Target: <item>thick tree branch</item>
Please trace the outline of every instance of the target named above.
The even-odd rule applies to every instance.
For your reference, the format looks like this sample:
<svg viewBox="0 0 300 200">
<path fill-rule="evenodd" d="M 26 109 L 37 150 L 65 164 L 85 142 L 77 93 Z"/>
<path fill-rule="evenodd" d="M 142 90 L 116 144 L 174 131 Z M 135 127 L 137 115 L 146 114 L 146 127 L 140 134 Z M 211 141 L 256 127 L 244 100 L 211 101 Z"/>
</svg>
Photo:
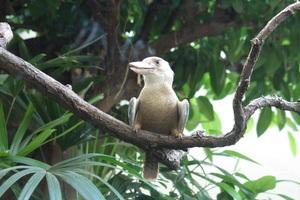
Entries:
<svg viewBox="0 0 300 200">
<path fill-rule="evenodd" d="M 253 113 L 259 108 L 270 106 L 274 106 L 281 109 L 300 113 L 300 102 L 288 102 L 276 97 L 262 97 L 255 100 L 245 107 L 242 106 L 242 99 L 248 87 L 253 69 L 253 67 L 259 55 L 263 42 L 274 29 L 285 19 L 296 11 L 300 10 L 300 1 L 291 5 L 286 8 L 273 18 L 270 21 L 266 26 L 252 41 L 252 47 L 244 66 L 236 93 L 234 98 L 233 105 L 235 115 L 235 124 L 231 132 L 219 137 L 209 136 L 198 136 L 198 135 L 180 138 L 176 138 L 172 136 L 162 135 L 142 130 L 136 133 L 131 127 L 96 108 L 85 101 L 67 87 L 63 85 L 20 58 L 10 53 L 4 49 L 0 47 L 0 67 L 9 73 L 33 85 L 39 91 L 50 96 L 56 101 L 84 120 L 88 121 L 98 127 L 105 127 L 109 129 L 112 135 L 120 139 L 138 146 L 144 149 L 153 148 L 159 148 L 182 149 L 194 147 L 220 147 L 235 144 L 242 136 L 246 127 L 246 122 Z"/>
</svg>

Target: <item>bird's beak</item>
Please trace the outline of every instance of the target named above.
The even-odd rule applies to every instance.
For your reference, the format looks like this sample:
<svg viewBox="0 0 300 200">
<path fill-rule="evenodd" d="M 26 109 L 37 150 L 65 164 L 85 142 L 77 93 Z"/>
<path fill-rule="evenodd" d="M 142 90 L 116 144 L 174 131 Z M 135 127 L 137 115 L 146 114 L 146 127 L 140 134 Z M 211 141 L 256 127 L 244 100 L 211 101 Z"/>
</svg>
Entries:
<svg viewBox="0 0 300 200">
<path fill-rule="evenodd" d="M 138 74 L 145 75 L 151 73 L 153 71 L 154 67 L 147 63 L 142 61 L 138 62 L 130 62 L 129 65 L 130 69 L 137 73 Z"/>
</svg>

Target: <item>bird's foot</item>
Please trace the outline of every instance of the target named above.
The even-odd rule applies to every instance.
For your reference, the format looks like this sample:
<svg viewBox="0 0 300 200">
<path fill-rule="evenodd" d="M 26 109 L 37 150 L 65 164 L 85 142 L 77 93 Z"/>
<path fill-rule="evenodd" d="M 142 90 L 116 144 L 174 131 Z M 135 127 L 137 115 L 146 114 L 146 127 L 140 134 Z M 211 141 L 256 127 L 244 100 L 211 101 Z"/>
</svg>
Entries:
<svg viewBox="0 0 300 200">
<path fill-rule="evenodd" d="M 140 130 L 140 128 L 133 128 L 135 134 L 137 134 Z"/>
<path fill-rule="evenodd" d="M 135 123 L 135 125 L 133 127 L 134 133 L 138 134 L 137 133 L 141 130 L 141 125 L 139 123 Z"/>
<path fill-rule="evenodd" d="M 180 138 L 180 140 L 183 136 L 183 132 L 182 134 L 180 131 L 177 130 L 175 130 L 174 129 L 173 134 L 176 138 Z"/>
</svg>

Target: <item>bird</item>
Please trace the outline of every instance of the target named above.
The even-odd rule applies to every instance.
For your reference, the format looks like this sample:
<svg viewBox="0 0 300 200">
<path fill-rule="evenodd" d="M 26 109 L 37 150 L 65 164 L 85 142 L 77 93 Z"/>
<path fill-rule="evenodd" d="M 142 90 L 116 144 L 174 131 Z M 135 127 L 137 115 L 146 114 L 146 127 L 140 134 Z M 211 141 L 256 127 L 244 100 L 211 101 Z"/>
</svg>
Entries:
<svg viewBox="0 0 300 200">
<path fill-rule="evenodd" d="M 143 76 L 144 85 L 138 97 L 132 97 L 129 102 L 128 111 L 128 118 L 129 124 L 137 133 L 140 129 L 149 131 L 164 135 L 172 135 L 180 139 L 183 135 L 184 128 L 187 122 L 189 114 L 189 102 L 185 99 L 181 101 L 178 98 L 173 88 L 174 73 L 171 68 L 168 62 L 161 58 L 153 56 L 154 57 L 147 57 L 141 61 L 131 62 L 128 65 L 131 70 L 138 74 Z M 153 154 L 151 150 L 146 150 L 143 168 L 143 178 L 150 180 L 156 180 L 159 172 L 159 166 L 157 158 Z"/>
</svg>

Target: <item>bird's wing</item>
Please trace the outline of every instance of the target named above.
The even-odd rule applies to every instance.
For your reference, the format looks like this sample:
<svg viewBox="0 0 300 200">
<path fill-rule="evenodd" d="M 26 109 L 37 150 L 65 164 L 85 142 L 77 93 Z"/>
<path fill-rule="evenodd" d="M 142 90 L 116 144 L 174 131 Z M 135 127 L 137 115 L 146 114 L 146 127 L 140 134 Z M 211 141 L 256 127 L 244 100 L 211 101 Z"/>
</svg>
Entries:
<svg viewBox="0 0 300 200">
<path fill-rule="evenodd" d="M 128 112 L 128 116 L 129 124 L 130 126 L 134 126 L 134 123 L 137 113 L 139 100 L 137 98 L 133 97 L 132 97 L 129 103 Z"/>
<path fill-rule="evenodd" d="M 182 101 L 178 101 L 178 105 L 177 103 L 178 109 L 179 120 L 178 123 L 178 129 L 180 133 L 183 133 L 184 128 L 187 122 L 189 115 L 189 103 L 186 99 Z"/>
</svg>

